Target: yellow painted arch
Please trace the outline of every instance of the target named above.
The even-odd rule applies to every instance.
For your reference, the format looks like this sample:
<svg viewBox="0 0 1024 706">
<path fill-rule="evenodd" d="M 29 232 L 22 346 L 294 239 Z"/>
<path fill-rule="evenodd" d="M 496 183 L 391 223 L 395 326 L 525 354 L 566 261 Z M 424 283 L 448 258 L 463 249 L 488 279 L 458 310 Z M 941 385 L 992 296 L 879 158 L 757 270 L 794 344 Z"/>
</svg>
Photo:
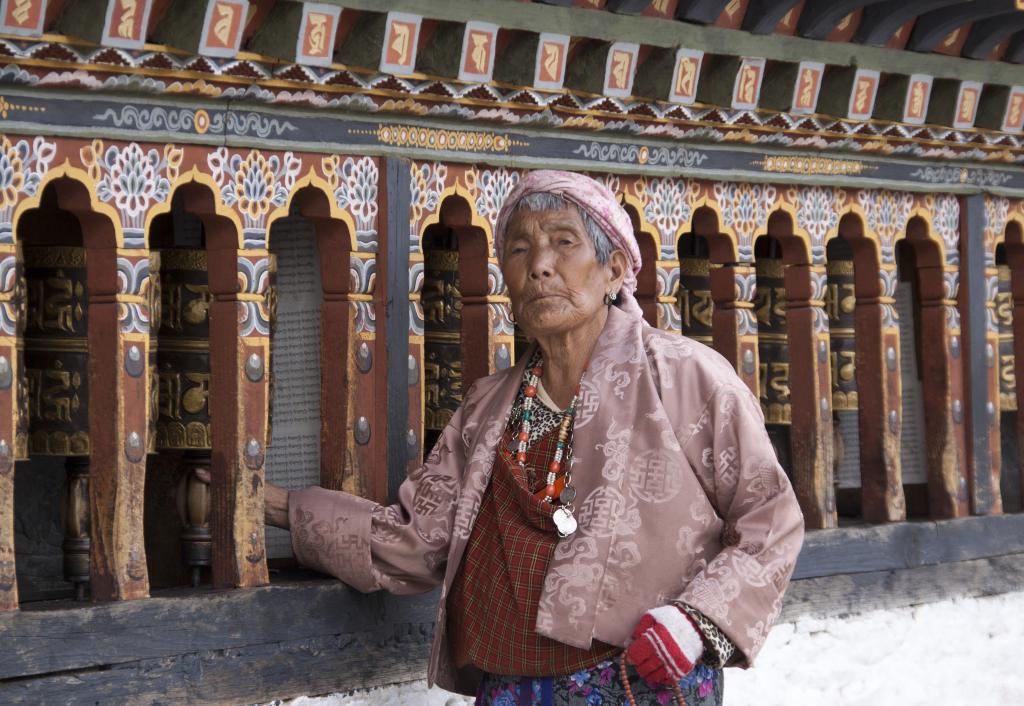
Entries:
<svg viewBox="0 0 1024 706">
<path fill-rule="evenodd" d="M 338 206 L 332 189 L 326 179 L 317 175 L 314 168 L 310 167 L 308 173 L 293 184 L 284 205 L 274 210 L 268 215 L 266 225 L 266 236 L 268 248 L 270 244 L 269 240 L 272 225 L 281 218 L 288 216 L 291 203 L 296 194 L 304 188 L 311 187 L 321 192 L 327 199 L 329 205 L 331 218 L 343 222 L 349 231 L 351 251 L 357 252 L 356 227 L 354 219 L 348 211 Z"/>
<path fill-rule="evenodd" d="M 431 225 L 440 223 L 440 215 L 444 201 L 451 196 L 457 196 L 464 199 L 470 207 L 471 225 L 482 229 L 487 240 L 488 252 L 494 252 L 493 232 L 490 223 L 477 212 L 475 205 L 475 199 L 469 190 L 457 183 L 452 186 L 445 188 L 439 196 L 436 209 L 422 220 L 420 226 L 421 239 L 420 244 L 420 252 L 422 252 L 422 233 Z"/>
<path fill-rule="evenodd" d="M 144 220 L 144 231 L 147 248 L 150 229 L 153 219 L 160 215 L 170 212 L 173 195 L 178 188 L 190 183 L 198 183 L 210 189 L 213 195 L 216 215 L 229 219 L 235 227 L 236 232 L 238 249 L 244 249 L 244 239 L 243 226 L 238 213 L 233 209 L 224 204 L 221 198 L 220 186 L 216 183 L 211 175 L 199 171 L 198 167 L 194 166 L 188 171 L 181 173 L 172 183 L 168 193 L 168 197 L 164 202 L 156 204 L 148 211 Z"/>
<path fill-rule="evenodd" d="M 93 211 L 106 217 L 111 221 L 114 231 L 116 247 L 124 248 L 124 238 L 120 215 L 114 207 L 101 201 L 97 196 L 95 180 L 84 170 L 71 166 L 70 161 L 66 159 L 62 164 L 47 171 L 37 188 L 34 196 L 21 200 L 16 207 L 12 221 L 12 237 L 17 243 L 18 223 L 21 217 L 29 210 L 39 207 L 44 190 L 49 184 L 58 179 L 67 177 L 83 185 L 87 190 Z"/>
</svg>

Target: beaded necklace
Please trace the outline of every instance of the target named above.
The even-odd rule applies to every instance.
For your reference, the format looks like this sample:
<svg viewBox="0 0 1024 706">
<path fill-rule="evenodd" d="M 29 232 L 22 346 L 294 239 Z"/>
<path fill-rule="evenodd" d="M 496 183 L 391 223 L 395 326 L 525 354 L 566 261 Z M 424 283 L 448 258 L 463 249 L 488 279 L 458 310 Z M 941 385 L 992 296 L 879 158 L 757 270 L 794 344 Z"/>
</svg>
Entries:
<svg viewBox="0 0 1024 706">
<path fill-rule="evenodd" d="M 558 499 L 560 506 L 552 515 L 559 536 L 563 538 L 573 534 L 579 525 L 573 514 L 573 504 L 576 494 L 575 488 L 571 484 L 571 474 L 568 468 L 562 473 L 563 461 L 570 457 L 572 450 L 570 440 L 571 431 L 580 395 L 580 383 L 578 383 L 571 402 L 563 414 L 559 427 L 558 436 L 554 458 L 549 465 L 545 487 L 534 496 L 549 504 Z M 527 370 L 527 382 L 524 392 L 523 409 L 516 455 L 516 462 L 526 475 L 526 451 L 529 438 L 534 401 L 537 395 L 539 383 L 543 373 L 543 359 Z"/>
</svg>

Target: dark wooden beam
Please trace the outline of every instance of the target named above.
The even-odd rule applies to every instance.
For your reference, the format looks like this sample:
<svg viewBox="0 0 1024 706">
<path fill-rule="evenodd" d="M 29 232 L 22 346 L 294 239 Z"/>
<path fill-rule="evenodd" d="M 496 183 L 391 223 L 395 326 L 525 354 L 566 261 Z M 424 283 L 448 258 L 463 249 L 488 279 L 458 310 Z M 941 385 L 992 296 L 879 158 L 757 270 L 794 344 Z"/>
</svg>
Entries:
<svg viewBox="0 0 1024 706">
<path fill-rule="evenodd" d="M 964 378 L 969 402 L 967 409 L 968 484 L 972 514 L 981 515 L 1001 512 L 999 458 L 993 459 L 991 436 L 998 436 L 1000 422 L 995 400 L 990 399 L 988 357 L 986 352 L 989 312 L 987 307 L 986 274 L 985 208 L 983 195 L 977 194 L 960 198 L 960 273 L 961 278 L 960 309 L 962 325 Z M 998 395 L 998 386 L 991 393 Z"/>
<path fill-rule="evenodd" d="M 641 14 L 651 4 L 652 0 L 608 0 L 604 9 L 623 14 Z"/>
<path fill-rule="evenodd" d="M 965 57 L 975 59 L 986 59 L 1000 42 L 1010 35 L 1020 30 L 1024 30 L 1024 12 L 1020 11 L 1002 14 L 974 23 L 971 28 L 961 53 Z"/>
<path fill-rule="evenodd" d="M 1024 552 L 1024 514 L 970 517 L 952 520 L 896 523 L 891 524 L 818 530 L 807 533 L 793 576 L 797 578 L 905 569 L 928 565 L 969 560 Z"/>
<path fill-rule="evenodd" d="M 888 0 L 865 7 L 855 38 L 855 42 L 876 46 L 884 46 L 898 29 L 910 20 L 922 14 L 948 6 L 962 4 L 962 0 Z"/>
<path fill-rule="evenodd" d="M 800 0 L 750 0 L 743 20 L 742 29 L 757 34 L 767 34 L 771 33 L 787 13 L 797 4 Z"/>
<path fill-rule="evenodd" d="M 806 3 L 801 13 L 798 23 L 798 35 L 811 39 L 822 40 L 826 38 L 846 16 L 869 5 L 881 2 L 881 0 L 834 0 L 830 2 L 814 2 Z"/>
<path fill-rule="evenodd" d="M 362 594 L 333 579 L 325 579 L 315 572 L 292 570 L 290 578 L 262 588 L 221 591 L 209 589 L 172 589 L 154 592 L 148 600 L 92 605 L 53 601 L 23 604 L 22 610 L 0 615 L 0 633 L 4 634 L 5 649 L 0 652 L 0 703 L 11 703 L 4 695 L 3 680 L 163 658 L 190 653 L 239 648 L 251 644 L 283 642 L 340 634 L 385 631 L 395 624 L 432 622 L 438 598 L 436 592 L 410 597 L 396 597 L 383 592 Z"/>
<path fill-rule="evenodd" d="M 680 0 L 676 10 L 676 19 L 702 24 L 713 24 L 722 13 L 729 0 Z"/>
<path fill-rule="evenodd" d="M 1003 556 L 902 569 L 794 580 L 787 590 L 779 623 L 790 622 L 804 616 L 819 617 L 846 616 L 867 611 L 900 609 L 957 597 L 983 597 L 1019 591 L 1024 582 L 1024 553 Z"/>
<path fill-rule="evenodd" d="M 976 0 L 975 2 L 961 3 L 926 13 L 918 17 L 906 48 L 912 51 L 928 52 L 934 50 L 950 33 L 968 23 L 976 22 L 998 15 L 1015 11 L 1015 0 Z"/>
<path fill-rule="evenodd" d="M 1024 30 L 1015 34 L 1011 39 L 1006 52 L 1003 57 L 1003 61 L 1017 64 L 1024 63 Z"/>
</svg>

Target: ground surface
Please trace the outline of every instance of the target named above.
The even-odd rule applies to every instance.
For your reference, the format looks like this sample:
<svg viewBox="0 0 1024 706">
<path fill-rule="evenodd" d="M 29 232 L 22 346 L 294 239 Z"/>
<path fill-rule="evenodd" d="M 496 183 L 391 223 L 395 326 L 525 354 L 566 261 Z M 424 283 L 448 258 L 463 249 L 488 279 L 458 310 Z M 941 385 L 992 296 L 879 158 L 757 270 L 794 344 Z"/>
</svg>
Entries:
<svg viewBox="0 0 1024 706">
<path fill-rule="evenodd" d="M 752 671 L 731 670 L 726 671 L 725 706 L 782 706 L 833 704 L 841 706 L 962 706 L 1004 706 L 1024 703 L 1024 592 L 985 598 L 966 598 L 899 610 L 873 612 L 851 617 L 823 619 L 802 618 L 794 623 L 776 625 Z M 472 701 L 437 689 L 426 690 L 425 681 L 370 691 L 314 698 L 304 697 L 285 702 L 286 706 L 464 706 Z"/>
</svg>

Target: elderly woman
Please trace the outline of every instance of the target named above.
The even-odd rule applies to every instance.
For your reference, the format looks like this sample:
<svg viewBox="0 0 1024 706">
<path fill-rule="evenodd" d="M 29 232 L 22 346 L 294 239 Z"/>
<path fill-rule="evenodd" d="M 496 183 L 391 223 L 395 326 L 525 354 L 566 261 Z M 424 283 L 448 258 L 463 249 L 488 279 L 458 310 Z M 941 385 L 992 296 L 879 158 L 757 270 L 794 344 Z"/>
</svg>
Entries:
<svg viewBox="0 0 1024 706">
<path fill-rule="evenodd" d="M 432 684 L 477 696 L 477 704 L 720 704 L 723 665 L 750 666 L 778 614 L 803 536 L 802 515 L 764 429 L 760 405 L 724 359 L 708 347 L 646 325 L 633 295 L 641 261 L 629 218 L 610 191 L 587 176 L 537 170 L 524 178 L 509 196 L 496 224 L 495 245 L 516 322 L 533 342 L 517 366 L 476 381 L 424 464 L 401 485 L 396 503 L 387 507 L 338 491 L 312 487 L 289 493 L 272 485 L 267 488 L 267 522 L 291 529 L 294 552 L 301 563 L 335 576 L 362 591 L 422 592 L 441 585 L 440 603 L 428 674 Z"/>
</svg>

